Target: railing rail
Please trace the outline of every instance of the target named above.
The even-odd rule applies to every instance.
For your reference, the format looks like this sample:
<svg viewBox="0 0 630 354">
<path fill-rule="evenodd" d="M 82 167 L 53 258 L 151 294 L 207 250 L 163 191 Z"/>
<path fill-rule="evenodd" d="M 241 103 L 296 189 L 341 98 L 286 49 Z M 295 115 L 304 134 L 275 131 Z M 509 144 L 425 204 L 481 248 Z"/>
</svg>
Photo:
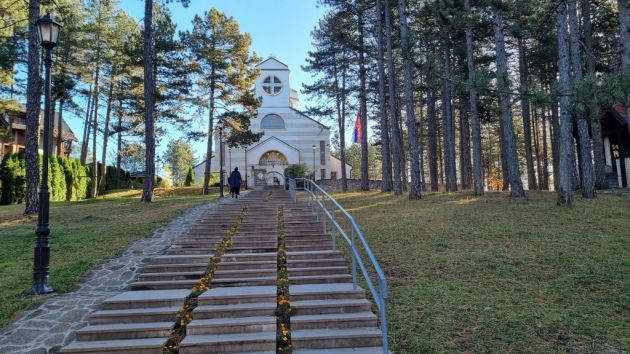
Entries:
<svg viewBox="0 0 630 354">
<path fill-rule="evenodd" d="M 332 237 L 333 249 L 336 249 L 336 233 L 340 234 L 350 247 L 350 252 L 352 259 L 352 278 L 355 289 L 357 285 L 357 266 L 358 266 L 375 301 L 379 311 L 384 354 L 389 354 L 388 345 L 388 331 L 386 301 L 388 297 L 388 289 L 386 277 L 356 221 L 338 202 L 323 189 L 313 181 L 305 178 L 289 179 L 289 191 L 293 201 L 297 202 L 297 180 L 303 183 L 304 190 L 315 213 L 322 224 L 324 232 L 328 232 L 329 224 Z M 359 251 L 361 251 L 366 255 L 374 270 L 378 284 L 377 289 Z M 337 215 L 346 220 L 348 230 L 344 229 Z"/>
</svg>

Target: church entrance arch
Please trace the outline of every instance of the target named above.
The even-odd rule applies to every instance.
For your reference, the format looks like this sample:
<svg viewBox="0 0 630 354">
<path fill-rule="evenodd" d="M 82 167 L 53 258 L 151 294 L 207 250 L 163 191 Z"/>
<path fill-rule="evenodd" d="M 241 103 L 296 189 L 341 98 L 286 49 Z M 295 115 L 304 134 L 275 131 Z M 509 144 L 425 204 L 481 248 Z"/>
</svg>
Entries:
<svg viewBox="0 0 630 354">
<path fill-rule="evenodd" d="M 266 184 L 269 186 L 283 186 L 284 184 L 284 175 L 278 172 L 274 171 L 271 171 L 266 174 Z"/>
<path fill-rule="evenodd" d="M 284 185 L 284 170 L 289 164 L 286 155 L 279 151 L 275 150 L 270 150 L 262 154 L 258 162 L 258 167 L 255 172 L 255 185 L 280 186 Z"/>
</svg>

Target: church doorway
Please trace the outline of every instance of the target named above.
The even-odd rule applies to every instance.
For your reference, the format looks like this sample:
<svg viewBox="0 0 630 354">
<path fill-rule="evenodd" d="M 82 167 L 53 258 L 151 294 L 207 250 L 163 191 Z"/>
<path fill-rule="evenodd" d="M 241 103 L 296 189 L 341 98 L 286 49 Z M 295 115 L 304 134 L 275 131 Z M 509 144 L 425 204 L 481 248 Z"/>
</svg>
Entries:
<svg viewBox="0 0 630 354">
<path fill-rule="evenodd" d="M 275 150 L 271 150 L 266 152 L 260 157 L 258 165 L 254 171 L 255 183 L 256 186 L 280 186 L 284 185 L 284 170 L 289 164 L 286 155 L 279 151 Z"/>
<path fill-rule="evenodd" d="M 266 182 L 267 186 L 272 186 L 276 187 L 283 186 L 284 184 L 284 175 L 280 173 L 275 171 L 271 171 L 266 174 Z"/>
</svg>

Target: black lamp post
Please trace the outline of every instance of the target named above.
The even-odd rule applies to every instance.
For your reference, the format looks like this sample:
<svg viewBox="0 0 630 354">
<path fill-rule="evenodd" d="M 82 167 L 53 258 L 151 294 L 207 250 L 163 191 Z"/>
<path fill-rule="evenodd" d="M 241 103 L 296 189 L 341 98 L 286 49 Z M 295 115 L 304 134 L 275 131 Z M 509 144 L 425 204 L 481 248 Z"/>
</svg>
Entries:
<svg viewBox="0 0 630 354">
<path fill-rule="evenodd" d="M 52 50 L 57 44 L 60 29 L 61 25 L 57 22 L 48 14 L 39 19 L 36 24 L 38 28 L 40 43 L 45 50 L 45 56 L 44 60 L 45 68 L 45 76 L 44 127 L 43 158 L 42 175 L 39 196 L 38 221 L 36 232 L 37 236 L 34 251 L 33 283 L 30 293 L 34 295 L 40 295 L 55 292 L 49 283 L 49 267 L 50 255 L 49 238 L 50 234 L 49 219 L 49 201 L 50 195 L 48 187 L 48 169 L 51 139 L 51 122 L 52 122 L 50 102 L 51 90 L 51 78 Z"/>
<path fill-rule="evenodd" d="M 220 197 L 223 198 L 224 196 L 224 171 L 223 167 L 224 163 L 224 159 L 223 132 L 223 124 L 220 120 L 217 124 L 217 128 L 219 131 L 219 150 L 220 158 Z"/>
<path fill-rule="evenodd" d="M 247 155 L 247 151 L 248 147 L 246 147 L 244 148 L 245 152 L 245 162 L 244 167 L 245 165 L 245 190 L 249 189 L 248 188 L 248 170 L 247 165 L 248 167 Z"/>
<path fill-rule="evenodd" d="M 229 160 L 228 165 L 229 167 L 227 172 L 230 173 L 231 173 L 232 169 L 231 160 L 231 156 L 232 148 L 230 147 L 228 148 L 229 154 Z"/>
<path fill-rule="evenodd" d="M 313 181 L 315 181 L 316 177 L 315 167 L 316 163 L 316 146 L 314 145 L 312 146 L 313 156 Z"/>
</svg>

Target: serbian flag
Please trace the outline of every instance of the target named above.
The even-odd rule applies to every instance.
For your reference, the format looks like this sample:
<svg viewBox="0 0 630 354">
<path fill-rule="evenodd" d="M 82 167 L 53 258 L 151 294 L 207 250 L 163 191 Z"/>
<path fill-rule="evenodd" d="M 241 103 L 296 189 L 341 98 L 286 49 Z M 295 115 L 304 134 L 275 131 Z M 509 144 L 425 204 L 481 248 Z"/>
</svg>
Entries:
<svg viewBox="0 0 630 354">
<path fill-rule="evenodd" d="M 353 143 L 357 144 L 361 144 L 363 140 L 362 130 L 362 126 L 361 111 L 359 110 L 356 121 L 353 133 L 352 140 L 353 138 Z"/>
</svg>

